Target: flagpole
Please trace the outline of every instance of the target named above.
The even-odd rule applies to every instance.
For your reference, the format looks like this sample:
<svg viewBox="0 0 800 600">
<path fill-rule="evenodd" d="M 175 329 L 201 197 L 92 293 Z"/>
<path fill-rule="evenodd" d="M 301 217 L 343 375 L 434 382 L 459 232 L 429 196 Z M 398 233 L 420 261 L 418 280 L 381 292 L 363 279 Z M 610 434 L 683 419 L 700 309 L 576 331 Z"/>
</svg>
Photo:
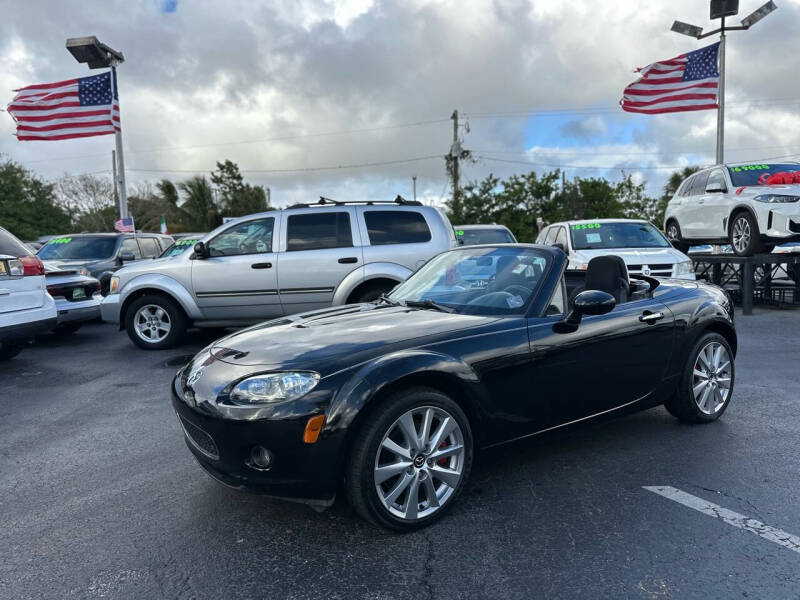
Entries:
<svg viewBox="0 0 800 600">
<path fill-rule="evenodd" d="M 716 164 L 724 164 L 724 111 L 725 89 L 725 49 L 726 45 L 725 22 L 724 16 L 721 20 L 720 44 L 718 52 L 719 54 L 719 73 L 718 96 L 717 132 L 716 147 Z"/>
<path fill-rule="evenodd" d="M 120 218 L 124 218 L 128 217 L 128 209 L 126 183 L 123 151 L 121 133 L 121 120 L 119 130 L 114 126 L 113 115 L 113 111 L 115 95 L 117 95 L 116 84 L 116 67 L 113 63 L 111 66 L 111 112 L 112 124 L 115 128 L 115 134 L 116 153 L 118 164 L 118 185 L 120 201 Z"/>
</svg>

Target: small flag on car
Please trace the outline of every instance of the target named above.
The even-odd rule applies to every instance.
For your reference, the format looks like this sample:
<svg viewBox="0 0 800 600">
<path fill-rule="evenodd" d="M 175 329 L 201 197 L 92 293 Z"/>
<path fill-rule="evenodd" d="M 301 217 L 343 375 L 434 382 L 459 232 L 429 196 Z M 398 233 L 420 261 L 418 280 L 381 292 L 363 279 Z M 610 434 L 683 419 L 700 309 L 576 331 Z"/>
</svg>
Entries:
<svg viewBox="0 0 800 600">
<path fill-rule="evenodd" d="M 164 216 L 161 217 L 160 233 L 165 235 L 169 235 L 169 233 Z"/>
<path fill-rule="evenodd" d="M 134 221 L 132 217 L 127 217 L 129 218 L 118 219 L 115 223 L 114 227 L 116 231 L 124 233 L 134 233 Z"/>
</svg>

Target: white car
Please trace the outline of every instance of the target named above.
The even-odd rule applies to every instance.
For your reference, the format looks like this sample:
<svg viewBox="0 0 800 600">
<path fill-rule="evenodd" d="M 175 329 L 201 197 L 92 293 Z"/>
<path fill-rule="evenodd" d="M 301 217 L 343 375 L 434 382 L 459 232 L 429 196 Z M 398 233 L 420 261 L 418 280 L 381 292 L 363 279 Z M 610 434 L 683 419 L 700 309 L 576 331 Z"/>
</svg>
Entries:
<svg viewBox="0 0 800 600">
<path fill-rule="evenodd" d="M 664 226 L 667 236 L 683 251 L 690 246 L 702 244 L 730 244 L 737 255 L 742 256 L 771 252 L 775 245 L 800 240 L 800 171 L 800 164 L 782 164 L 717 165 L 697 172 L 684 181 L 668 204 Z M 779 179 L 793 183 L 774 183 Z"/>
<path fill-rule="evenodd" d="M 41 260 L 22 243 L 5 229 L 0 228 L 0 361 L 11 358 L 20 352 L 24 343 L 38 333 L 51 330 L 57 323 L 57 314 L 54 300 L 48 293 L 45 286 L 45 271 Z"/>
<path fill-rule="evenodd" d="M 675 249 L 659 230 L 647 221 L 628 219 L 593 219 L 562 222 L 553 224 L 543 229 L 537 239 L 537 243 L 559 247 L 566 253 L 569 259 L 568 269 L 577 270 L 587 270 L 589 261 L 596 256 L 611 255 L 620 256 L 625 262 L 629 273 L 657 277 L 667 277 L 694 280 L 695 276 L 693 264 L 690 258 L 683 253 Z"/>
</svg>

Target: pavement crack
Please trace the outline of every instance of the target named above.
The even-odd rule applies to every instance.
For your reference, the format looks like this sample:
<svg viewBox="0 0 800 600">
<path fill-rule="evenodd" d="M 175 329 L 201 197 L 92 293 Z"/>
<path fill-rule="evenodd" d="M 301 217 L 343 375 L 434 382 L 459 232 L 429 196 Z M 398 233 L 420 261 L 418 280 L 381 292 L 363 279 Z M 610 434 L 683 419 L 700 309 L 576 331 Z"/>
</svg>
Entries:
<svg viewBox="0 0 800 600">
<path fill-rule="evenodd" d="M 426 591 L 426 598 L 433 600 L 434 596 L 434 591 L 432 583 L 433 573 L 433 561 L 435 557 L 434 550 L 434 544 L 428 530 L 422 532 L 426 545 L 426 554 L 424 562 L 425 567 L 424 567 L 422 583 L 424 588 Z"/>
<path fill-rule="evenodd" d="M 688 485 L 696 488 L 705 491 L 720 495 L 724 497 L 733 499 L 747 505 L 755 516 L 761 521 L 765 521 L 759 510 L 749 499 L 737 496 L 727 492 L 695 484 L 688 483 Z"/>
</svg>

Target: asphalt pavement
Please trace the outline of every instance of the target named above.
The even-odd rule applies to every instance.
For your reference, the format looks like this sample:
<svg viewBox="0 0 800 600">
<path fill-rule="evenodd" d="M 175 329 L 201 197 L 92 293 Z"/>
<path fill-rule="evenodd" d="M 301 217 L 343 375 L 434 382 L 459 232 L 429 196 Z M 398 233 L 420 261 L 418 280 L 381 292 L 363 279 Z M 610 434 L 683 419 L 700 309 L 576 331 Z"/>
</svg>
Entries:
<svg viewBox="0 0 800 600">
<path fill-rule="evenodd" d="M 321 514 L 299 505 L 230 490 L 212 480 L 193 462 L 169 403 L 169 382 L 177 367 L 214 337 L 195 332 L 181 349 L 149 353 L 136 348 L 111 325 L 91 324 L 70 337 L 45 336 L 0 370 L 0 598 L 343 598 L 400 599 L 451 598 L 800 598 L 800 546 L 793 545 L 800 528 L 800 311 L 763 310 L 737 320 L 740 338 L 736 386 L 731 406 L 719 422 L 703 426 L 680 424 L 660 408 L 511 445 L 482 454 L 474 468 L 470 488 L 442 522 L 412 535 L 394 535 L 377 530 L 358 519 L 343 500 Z M 644 488 L 668 485 L 696 499 L 748 518 L 738 521 L 722 509 L 699 510 Z"/>
</svg>

